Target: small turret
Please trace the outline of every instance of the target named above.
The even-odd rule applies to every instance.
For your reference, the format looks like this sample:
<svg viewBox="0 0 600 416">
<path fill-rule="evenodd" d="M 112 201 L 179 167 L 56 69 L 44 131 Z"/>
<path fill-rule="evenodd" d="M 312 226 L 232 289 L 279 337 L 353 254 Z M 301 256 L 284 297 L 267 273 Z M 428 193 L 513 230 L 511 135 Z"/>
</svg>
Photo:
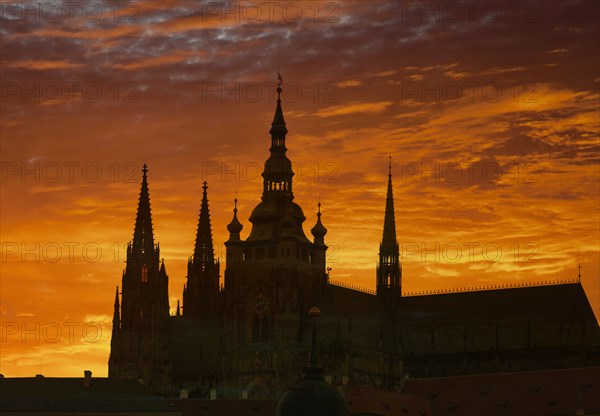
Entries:
<svg viewBox="0 0 600 416">
<path fill-rule="evenodd" d="M 237 204 L 238 201 L 236 197 L 234 200 L 233 218 L 227 226 L 230 236 L 228 241 L 240 241 L 240 234 L 243 228 L 243 226 L 239 221 L 237 217 L 237 211 L 238 213 Z"/>
<path fill-rule="evenodd" d="M 314 239 L 314 243 L 318 245 L 324 245 L 324 238 L 328 231 L 324 226 L 321 221 L 321 213 L 320 209 L 322 204 L 319 202 L 318 204 L 317 221 L 315 225 L 311 230 L 311 234 L 313 235 Z"/>
</svg>

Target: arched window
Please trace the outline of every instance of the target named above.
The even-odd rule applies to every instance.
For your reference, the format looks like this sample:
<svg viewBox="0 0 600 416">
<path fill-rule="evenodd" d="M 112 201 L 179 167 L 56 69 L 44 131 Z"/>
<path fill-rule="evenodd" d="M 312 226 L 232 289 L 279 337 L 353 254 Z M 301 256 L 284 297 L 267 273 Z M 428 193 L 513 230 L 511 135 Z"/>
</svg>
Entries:
<svg viewBox="0 0 600 416">
<path fill-rule="evenodd" d="M 146 264 L 144 264 L 142 265 L 141 276 L 141 280 L 143 283 L 147 283 L 148 281 L 148 269 Z"/>
</svg>

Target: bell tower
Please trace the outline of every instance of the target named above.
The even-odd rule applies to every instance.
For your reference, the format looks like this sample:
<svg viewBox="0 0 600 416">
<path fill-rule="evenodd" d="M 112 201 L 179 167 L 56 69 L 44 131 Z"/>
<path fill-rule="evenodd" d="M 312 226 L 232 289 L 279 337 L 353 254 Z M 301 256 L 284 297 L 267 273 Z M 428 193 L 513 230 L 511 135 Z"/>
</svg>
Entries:
<svg viewBox="0 0 600 416">
<path fill-rule="evenodd" d="M 197 229 L 195 247 L 193 256 L 188 261 L 187 278 L 183 293 L 183 315 L 197 317 L 201 315 L 205 316 L 218 314 L 219 280 L 219 275 L 220 265 L 218 260 L 215 260 L 210 218 L 207 194 L 207 181 L 203 183 L 203 194 Z"/>
<path fill-rule="evenodd" d="M 306 218 L 301 207 L 294 201 L 292 164 L 287 155 L 286 136 L 288 132 L 282 107 L 281 80 L 277 88 L 276 108 L 270 130 L 270 154 L 264 164 L 262 193 L 260 201 L 253 210 L 249 218 L 252 227 L 245 241 L 240 234 L 243 227 L 238 218 L 237 198 L 235 202 L 233 219 L 228 226 L 230 236 L 225 244 L 227 249 L 223 296 L 228 356 L 237 362 L 231 366 L 242 374 L 253 374 L 260 378 L 260 374 L 285 374 L 294 357 L 288 356 L 290 343 L 307 342 L 308 310 L 317 303 L 327 282 L 325 255 L 327 248 L 323 239 L 327 231 L 321 222 L 319 210 L 317 224 L 313 229 L 314 242 L 308 239 L 302 228 Z M 280 387 L 287 388 L 289 380 L 284 380 Z"/>
<path fill-rule="evenodd" d="M 392 180 L 391 165 L 391 155 L 389 161 L 388 181 L 384 221 L 383 234 L 379 250 L 379 260 L 377 268 L 377 296 L 386 296 L 393 295 L 399 297 L 401 296 L 401 292 L 402 270 L 400 260 L 399 246 L 396 235 Z"/>
<path fill-rule="evenodd" d="M 116 295 L 111 346 L 111 364 L 109 368 L 109 377 L 130 377 L 143 380 L 145 384 L 160 388 L 169 378 L 167 350 L 169 345 L 168 328 L 169 309 L 168 296 L 168 281 L 164 261 L 160 261 L 160 247 L 154 241 L 147 176 L 148 168 L 144 166 L 133 239 L 127 246 L 126 259 L 126 267 L 122 275 L 122 296 L 119 315 L 118 290 Z"/>
</svg>

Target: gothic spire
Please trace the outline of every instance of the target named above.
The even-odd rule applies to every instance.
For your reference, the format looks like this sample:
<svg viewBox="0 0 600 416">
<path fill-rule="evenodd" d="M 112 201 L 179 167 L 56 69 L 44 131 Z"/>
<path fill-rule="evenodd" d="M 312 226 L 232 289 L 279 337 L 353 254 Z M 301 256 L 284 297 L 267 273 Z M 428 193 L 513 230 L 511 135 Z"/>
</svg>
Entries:
<svg viewBox="0 0 600 416">
<path fill-rule="evenodd" d="M 119 296 L 118 285 L 116 288 L 114 307 L 113 320 L 113 334 L 117 332 L 120 327 L 120 309 Z"/>
<path fill-rule="evenodd" d="M 154 241 L 149 194 L 147 178 L 148 167 L 145 163 L 142 170 L 143 174 L 137 213 L 132 246 L 132 254 L 136 255 L 154 253 Z"/>
<path fill-rule="evenodd" d="M 397 243 L 395 223 L 394 205 L 393 196 L 391 164 L 391 156 L 389 157 L 388 176 L 388 181 L 385 212 L 383 234 L 382 243 L 382 247 L 393 248 Z"/>
<path fill-rule="evenodd" d="M 402 274 L 400 260 L 399 247 L 396 236 L 393 196 L 391 166 L 391 157 L 390 155 L 388 170 L 388 181 L 384 221 L 383 234 L 379 252 L 379 261 L 377 269 L 377 294 L 382 293 L 391 289 L 394 294 L 401 295 L 401 280 Z"/>
<path fill-rule="evenodd" d="M 194 264 L 201 263 L 208 265 L 214 265 L 214 253 L 210 218 L 207 195 L 207 182 L 203 181 L 203 194 L 197 230 L 194 254 L 193 258 Z"/>
</svg>

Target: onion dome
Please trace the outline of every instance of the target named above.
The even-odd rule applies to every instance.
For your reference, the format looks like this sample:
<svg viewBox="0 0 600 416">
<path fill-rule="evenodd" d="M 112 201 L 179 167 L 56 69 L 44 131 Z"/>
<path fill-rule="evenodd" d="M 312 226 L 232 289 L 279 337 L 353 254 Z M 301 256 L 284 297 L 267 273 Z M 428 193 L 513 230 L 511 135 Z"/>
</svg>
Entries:
<svg viewBox="0 0 600 416">
<path fill-rule="evenodd" d="M 234 215 L 232 220 L 227 226 L 228 232 L 229 230 L 230 236 L 229 241 L 240 241 L 240 233 L 243 229 L 243 225 L 239 221 L 237 217 L 237 197 L 234 200 L 234 207 L 233 211 Z"/>
<path fill-rule="evenodd" d="M 323 368 L 319 365 L 317 335 L 316 319 L 320 314 L 320 310 L 315 307 L 310 309 L 309 314 L 313 320 L 313 327 L 311 344 L 308 364 L 303 370 L 304 375 L 301 381 L 285 393 L 285 394 L 279 402 L 277 407 L 276 416 L 319 416 L 323 415 L 332 416 L 349 416 L 349 409 L 343 396 L 334 388 L 325 382 Z"/>
<path fill-rule="evenodd" d="M 324 226 L 321 221 L 321 214 L 320 209 L 321 205 L 320 201 L 318 204 L 317 221 L 315 225 L 311 230 L 311 233 L 314 237 L 314 243 L 317 244 L 324 244 L 324 237 L 327 233 L 328 231 Z"/>
</svg>

